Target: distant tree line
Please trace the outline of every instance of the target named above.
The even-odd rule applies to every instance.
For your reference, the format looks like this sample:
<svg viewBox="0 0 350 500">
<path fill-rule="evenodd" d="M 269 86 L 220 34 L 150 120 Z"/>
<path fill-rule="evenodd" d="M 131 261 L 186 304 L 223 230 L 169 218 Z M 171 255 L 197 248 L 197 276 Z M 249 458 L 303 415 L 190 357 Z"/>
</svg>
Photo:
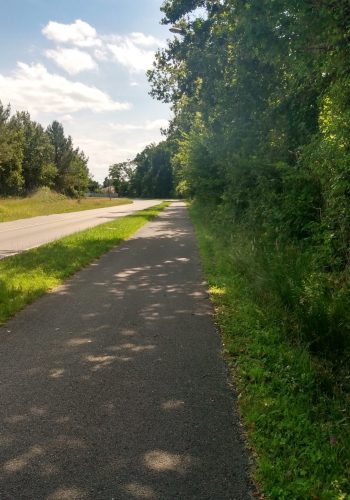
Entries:
<svg viewBox="0 0 350 500">
<path fill-rule="evenodd" d="M 174 188 L 173 171 L 171 163 L 172 149 L 169 141 L 163 141 L 158 144 L 150 144 L 132 160 L 111 165 L 109 169 L 109 177 L 105 178 L 104 187 L 108 187 L 111 183 L 116 191 L 120 196 L 126 196 L 146 198 L 166 198 L 174 195 Z"/>
<path fill-rule="evenodd" d="M 66 137 L 62 126 L 59 122 L 55 121 L 45 129 L 38 123 L 32 120 L 28 112 L 18 112 L 11 117 L 10 106 L 5 106 L 0 102 L 0 195 L 5 196 L 26 194 L 43 186 L 47 186 L 69 196 L 77 196 L 87 190 L 90 180 L 88 166 L 88 159 L 84 152 L 74 146 L 70 136 Z"/>
</svg>

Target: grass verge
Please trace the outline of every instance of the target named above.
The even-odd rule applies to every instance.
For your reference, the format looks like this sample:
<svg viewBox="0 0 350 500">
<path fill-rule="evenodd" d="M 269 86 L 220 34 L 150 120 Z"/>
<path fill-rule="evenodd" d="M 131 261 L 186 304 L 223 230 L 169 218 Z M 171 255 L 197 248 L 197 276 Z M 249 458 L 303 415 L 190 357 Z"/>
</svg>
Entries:
<svg viewBox="0 0 350 500">
<path fill-rule="evenodd" d="M 103 254 L 129 237 L 140 228 L 160 213 L 169 203 L 165 202 L 148 209 L 137 212 L 133 214 L 74 234 L 46 245 L 0 260 L 0 324 L 3 323 L 26 305 L 32 302 L 49 290 L 59 285 L 67 278 Z"/>
<path fill-rule="evenodd" d="M 237 251 L 231 251 L 227 237 L 228 230 L 210 222 L 211 218 L 207 209 L 194 204 L 189 208 L 195 227 L 205 274 L 215 308 L 217 322 L 222 332 L 226 357 L 233 374 L 238 396 L 240 410 L 247 434 L 247 438 L 256 462 L 255 479 L 265 498 L 278 499 L 350 499 L 350 461 L 349 396 L 344 386 L 345 378 L 349 379 L 349 373 L 336 379 L 330 362 L 312 356 L 305 345 L 298 341 L 290 342 L 284 320 L 285 312 L 266 293 L 258 297 L 253 283 L 247 276 L 257 268 L 240 238 L 231 238 L 231 244 L 238 247 Z M 250 272 L 242 272 L 242 252 Z"/>
<path fill-rule="evenodd" d="M 131 200 L 124 198 L 110 200 L 105 198 L 83 198 L 80 200 L 68 198 L 63 195 L 51 191 L 47 188 L 42 188 L 33 195 L 26 198 L 4 198 L 0 199 L 0 222 L 4 222 L 44 215 L 56 214 L 80 211 L 126 204 L 131 203 Z"/>
</svg>

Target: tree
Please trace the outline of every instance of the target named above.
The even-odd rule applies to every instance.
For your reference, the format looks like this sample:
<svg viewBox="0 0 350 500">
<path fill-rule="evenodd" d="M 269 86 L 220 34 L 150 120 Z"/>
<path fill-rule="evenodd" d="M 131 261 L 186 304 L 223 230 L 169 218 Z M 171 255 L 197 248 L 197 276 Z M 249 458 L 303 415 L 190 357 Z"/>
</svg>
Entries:
<svg viewBox="0 0 350 500">
<path fill-rule="evenodd" d="M 4 107 L 0 100 L 0 195 L 18 195 L 27 193 L 41 186 L 51 187 L 70 196 L 79 196 L 87 190 L 89 181 L 88 158 L 79 148 L 74 148 L 71 136 L 66 137 L 62 125 L 55 120 L 45 131 L 39 123 L 32 121 L 28 112 L 18 112 L 11 118 L 10 106 Z"/>
<path fill-rule="evenodd" d="M 99 182 L 93 179 L 93 176 L 89 176 L 88 185 L 88 191 L 92 193 L 96 193 L 100 192 L 101 188 L 101 186 Z"/>
<path fill-rule="evenodd" d="M 132 160 L 114 164 L 109 167 L 109 178 L 105 177 L 104 186 L 108 188 L 110 180 L 112 182 L 116 192 L 122 196 L 132 196 L 148 198 L 164 198 L 173 196 L 174 192 L 174 181 L 173 170 L 171 162 L 171 153 L 174 148 L 171 140 L 167 141 L 163 141 L 158 144 L 150 144 Z"/>
<path fill-rule="evenodd" d="M 171 164 L 171 158 L 169 146 L 165 140 L 157 145 L 153 144 L 149 145 L 140 153 L 135 157 L 134 162 L 136 167 L 131 180 L 132 190 L 136 196 L 145 197 L 167 198 L 173 195 L 173 176 Z"/>
<path fill-rule="evenodd" d="M 10 115 L 10 108 L 8 105 L 5 109 L 0 100 L 0 194 L 5 195 L 9 195 L 20 194 L 23 186 L 22 168 L 24 139 L 23 132 L 17 129 L 9 119 Z"/>
<path fill-rule="evenodd" d="M 41 186 L 53 187 L 58 173 L 58 170 L 53 163 L 53 147 L 48 136 L 41 125 L 31 120 L 28 112 L 18 112 L 11 120 L 12 126 L 23 134 L 23 149 L 22 172 L 24 183 L 24 191 L 29 192 Z"/>
<path fill-rule="evenodd" d="M 83 152 L 78 149 L 73 151 L 74 153 L 67 168 L 63 174 L 60 178 L 60 183 L 62 187 L 63 192 L 72 197 L 77 197 L 79 198 L 87 191 L 89 182 L 89 171 L 87 166 L 88 162 L 88 159 Z"/>
<path fill-rule="evenodd" d="M 109 167 L 109 177 L 113 184 L 116 193 L 120 196 L 127 196 L 132 195 L 131 188 L 131 181 L 133 177 L 135 167 L 133 162 L 129 160 L 124 162 L 114 164 Z"/>
<path fill-rule="evenodd" d="M 53 161 L 58 173 L 55 185 L 56 189 L 70 196 L 79 196 L 87 190 L 89 180 L 88 159 L 82 150 L 74 149 L 71 136 L 65 137 L 63 126 L 59 122 L 55 121 L 46 129 L 53 149 Z"/>
<path fill-rule="evenodd" d="M 72 190 L 68 180 L 71 176 L 70 169 L 71 163 L 74 157 L 74 151 L 71 137 L 65 137 L 63 126 L 59 122 L 55 121 L 50 125 L 48 126 L 47 131 L 53 150 L 53 161 L 58 173 L 55 186 L 59 191 L 64 192 L 68 194 L 67 190 Z"/>
</svg>

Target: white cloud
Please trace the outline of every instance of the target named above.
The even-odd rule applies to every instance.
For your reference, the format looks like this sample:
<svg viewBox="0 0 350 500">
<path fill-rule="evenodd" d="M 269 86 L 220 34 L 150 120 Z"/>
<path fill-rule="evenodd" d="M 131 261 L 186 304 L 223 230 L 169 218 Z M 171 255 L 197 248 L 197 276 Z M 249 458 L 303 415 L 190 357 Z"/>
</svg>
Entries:
<svg viewBox="0 0 350 500">
<path fill-rule="evenodd" d="M 112 59 L 126 68 L 132 73 L 137 73 L 144 72 L 152 67 L 156 48 L 165 44 L 161 40 L 151 35 L 147 35 L 141 32 L 134 32 L 127 35 L 99 35 L 94 27 L 79 19 L 71 24 L 64 24 L 51 21 L 43 28 L 42 33 L 49 39 L 58 44 L 69 44 L 79 48 L 94 49 L 94 57 L 100 61 L 104 61 Z M 75 74 L 86 69 L 92 69 L 93 61 L 91 57 L 88 63 L 87 54 L 81 64 L 84 68 L 74 70 L 74 62 L 75 56 L 67 52 L 69 49 L 59 49 L 54 51 L 47 51 L 50 57 L 54 59 L 58 65 L 67 71 L 71 74 Z M 67 61 L 64 56 L 64 50 L 66 50 Z"/>
<path fill-rule="evenodd" d="M 58 43 L 67 43 L 75 45 L 79 47 L 97 47 L 103 45 L 97 34 L 96 29 L 87 23 L 79 19 L 71 24 L 64 24 L 51 21 L 43 28 L 42 33 L 49 39 Z"/>
<path fill-rule="evenodd" d="M 131 33 L 130 38 L 136 45 L 138 45 L 150 47 L 155 47 L 164 45 L 164 43 L 159 39 L 151 35 L 146 35 L 141 32 L 133 32 L 135 33 Z"/>
<path fill-rule="evenodd" d="M 105 46 L 113 56 L 114 60 L 124 66 L 132 73 L 143 73 L 152 67 L 153 62 L 156 49 L 164 45 L 163 41 L 151 35 L 146 35 L 140 32 L 135 32 L 128 35 L 115 35 L 102 37 L 106 44 Z"/>
<path fill-rule="evenodd" d="M 73 82 L 57 74 L 49 73 L 45 67 L 40 64 L 28 65 L 24 63 L 17 63 L 18 69 L 13 75 L 9 76 L 0 75 L 0 94 L 3 102 L 9 102 L 17 109 L 28 110 L 34 114 L 41 112 L 46 113 L 65 114 L 85 110 L 96 112 L 124 110 L 129 109 L 130 105 L 127 103 L 116 102 L 107 94 L 93 86 L 89 86 L 79 82 Z"/>
<path fill-rule="evenodd" d="M 132 39 L 128 37 L 120 37 L 117 43 L 110 43 L 106 45 L 113 55 L 115 60 L 116 61 L 125 67 L 132 73 L 144 72 L 152 67 L 154 56 L 154 51 L 152 50 L 145 49 L 136 45 Z"/>
<path fill-rule="evenodd" d="M 132 73 L 144 72 L 152 67 L 153 62 L 156 49 L 164 45 L 163 41 L 151 35 L 146 35 L 140 32 L 135 32 L 125 36 L 115 35 L 108 37 L 103 37 L 106 42 L 106 46 L 113 55 L 115 60 L 124 66 Z"/>
<path fill-rule="evenodd" d="M 77 74 L 83 71 L 95 69 L 97 68 L 97 64 L 89 54 L 85 52 L 78 49 L 69 49 L 59 48 L 56 50 L 48 50 L 44 53 L 48 58 L 53 60 L 56 64 L 70 74 L 73 75 Z"/>
<path fill-rule="evenodd" d="M 115 131 L 126 132 L 136 130 L 143 130 L 147 131 L 160 130 L 161 128 L 165 128 L 169 126 L 169 121 L 165 119 L 158 119 L 151 121 L 147 120 L 144 124 L 130 124 L 114 123 L 110 123 L 110 127 Z"/>
</svg>

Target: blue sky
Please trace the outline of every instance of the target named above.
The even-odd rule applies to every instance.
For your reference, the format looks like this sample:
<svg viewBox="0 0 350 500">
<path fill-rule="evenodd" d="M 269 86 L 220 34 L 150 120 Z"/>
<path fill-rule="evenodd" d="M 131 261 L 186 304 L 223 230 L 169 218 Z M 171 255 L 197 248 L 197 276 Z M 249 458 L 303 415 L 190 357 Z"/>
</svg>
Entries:
<svg viewBox="0 0 350 500">
<path fill-rule="evenodd" d="M 33 118 L 45 126 L 55 119 L 59 120 L 64 126 L 66 133 L 72 136 L 74 144 L 84 150 L 89 157 L 89 169 L 99 182 L 106 176 L 109 164 L 131 158 L 151 142 L 161 140 L 160 127 L 166 127 L 170 114 L 169 107 L 152 99 L 148 94 L 149 86 L 144 73 L 151 64 L 155 50 L 164 44 L 171 35 L 167 27 L 159 24 L 162 15 L 159 11 L 162 0 L 0 0 L 0 16 L 2 23 L 0 34 L 0 100 L 5 104 L 10 103 L 13 111 L 28 110 Z"/>
</svg>

